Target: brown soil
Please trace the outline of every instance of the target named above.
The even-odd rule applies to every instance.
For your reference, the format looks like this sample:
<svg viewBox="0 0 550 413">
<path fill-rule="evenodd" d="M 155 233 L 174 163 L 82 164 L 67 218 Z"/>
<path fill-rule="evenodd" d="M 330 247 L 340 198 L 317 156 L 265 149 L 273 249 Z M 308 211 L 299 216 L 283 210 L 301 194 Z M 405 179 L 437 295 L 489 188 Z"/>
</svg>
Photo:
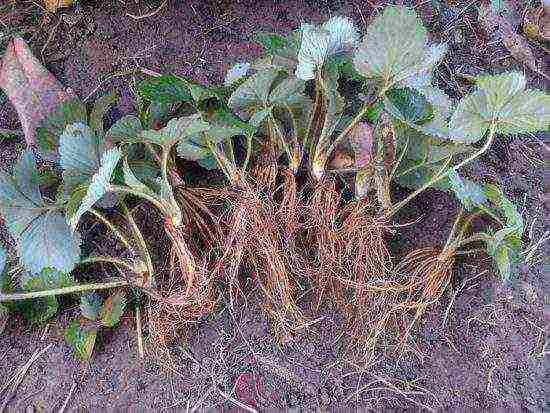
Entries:
<svg viewBox="0 0 550 413">
<path fill-rule="evenodd" d="M 512 288 L 503 292 L 488 259 L 480 255 L 462 260 L 455 270 L 455 289 L 427 314 L 414 335 L 414 346 L 401 357 L 382 349 L 373 363 L 362 370 L 344 357 L 341 340 L 342 316 L 328 309 L 321 313 L 322 318 L 307 334 L 282 347 L 274 339 L 252 291 L 239 320 L 232 320 L 227 310 L 216 313 L 198 327 L 185 347 L 173 347 L 175 358 L 172 373 L 160 368 L 153 357 L 138 358 L 134 319 L 128 311 L 120 328 L 101 333 L 95 355 L 89 364 L 78 363 L 62 337 L 62 329 L 76 313 L 76 302 L 64 300 L 60 316 L 45 327 L 31 327 L 18 317 L 13 318 L 0 339 L 0 389 L 37 350 L 53 345 L 34 363 L 7 407 L 11 412 L 32 408 L 49 411 L 61 408 L 74 382 L 76 386 L 67 407 L 74 410 L 121 409 L 144 410 L 210 408 L 240 410 L 235 400 L 257 409 L 280 408 L 336 409 L 355 405 L 367 409 L 493 409 L 541 411 L 549 407 L 545 394 L 550 380 L 544 370 L 548 321 L 548 260 L 524 267 Z M 221 80 L 226 69 L 234 62 L 248 60 L 261 52 L 250 38 L 258 30 L 287 33 L 302 21 L 318 21 L 330 14 L 350 14 L 361 26 L 375 13 L 370 1 L 171 1 L 154 16 L 136 20 L 127 14 L 142 15 L 156 9 L 158 1 L 82 1 L 82 18 L 72 27 L 59 14 L 44 22 L 40 10 L 28 11 L 33 3 L 25 1 L 1 21 L 12 28 L 35 27 L 25 34 L 38 54 L 46 43 L 43 56 L 48 68 L 82 98 L 98 91 L 117 90 L 122 99 L 112 118 L 133 112 L 130 75 L 102 82 L 111 74 L 140 66 L 163 73 L 174 72 L 208 83 Z M 441 84 L 453 98 L 465 94 L 469 85 L 454 74 L 481 69 L 490 73 L 507 67 L 523 70 L 497 43 L 491 43 L 478 24 L 474 7 L 464 9 L 471 1 L 449 1 L 453 6 L 437 13 L 429 2 L 420 2 L 419 12 L 435 38 L 449 42 L 450 50 L 439 74 Z M 548 228 L 548 206 L 544 204 L 541 147 L 538 141 L 524 137 L 502 141 L 469 172 L 471 176 L 500 184 L 521 209 L 530 229 L 525 241 L 535 243 Z M 452 222 L 457 206 L 453 198 L 434 192 L 421 197 L 400 216 L 403 223 L 416 219 L 419 211 L 424 213 L 420 223 L 403 231 L 403 237 L 391 241 L 395 254 L 411 246 L 439 246 Z M 19 138 L 0 138 L 1 163 L 6 167 L 13 163 L 24 146 Z M 17 116 L 1 95 L 0 128 L 18 129 Z M 541 78 L 529 73 L 532 88 L 548 88 Z M 146 225 L 158 229 L 161 219 L 149 214 Z M 45 40 L 61 18 L 56 34 L 47 45 Z M 14 244 L 2 231 L 1 242 L 7 246 Z M 445 313 L 456 291 L 456 297 L 444 324 Z M 89 233 L 88 238 L 103 242 L 101 235 Z M 546 243 L 541 256 L 549 256 Z M 156 343 L 145 343 L 152 350 Z"/>
</svg>

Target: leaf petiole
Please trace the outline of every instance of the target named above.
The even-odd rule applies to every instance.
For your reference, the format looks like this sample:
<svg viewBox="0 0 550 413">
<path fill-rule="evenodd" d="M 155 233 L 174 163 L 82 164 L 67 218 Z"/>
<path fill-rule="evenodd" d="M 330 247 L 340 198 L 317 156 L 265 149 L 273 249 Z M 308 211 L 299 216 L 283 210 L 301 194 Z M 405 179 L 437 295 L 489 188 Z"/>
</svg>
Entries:
<svg viewBox="0 0 550 413">
<path fill-rule="evenodd" d="M 7 302 L 16 301 L 46 297 L 71 294 L 88 291 L 94 291 L 128 286 L 129 282 L 125 280 L 115 280 L 110 282 L 100 283 L 95 283 L 78 285 L 67 287 L 48 290 L 20 293 L 0 294 L 0 302 Z"/>
</svg>

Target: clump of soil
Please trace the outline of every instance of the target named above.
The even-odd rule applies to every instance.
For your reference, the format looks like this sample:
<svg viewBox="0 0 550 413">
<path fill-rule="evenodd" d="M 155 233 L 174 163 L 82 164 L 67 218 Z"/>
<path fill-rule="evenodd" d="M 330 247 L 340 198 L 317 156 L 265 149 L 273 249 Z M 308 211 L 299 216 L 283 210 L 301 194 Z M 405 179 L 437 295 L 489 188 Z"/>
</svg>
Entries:
<svg viewBox="0 0 550 413">
<path fill-rule="evenodd" d="M 133 313 L 127 311 L 121 327 L 103 334 L 90 365 L 77 362 L 62 337 L 62 330 L 76 313 L 76 302 L 65 299 L 59 317 L 46 327 L 31 327 L 22 319 L 14 316 L 0 339 L 0 389 L 37 350 L 53 344 L 33 365 L 7 406 L 16 412 L 29 407 L 48 410 L 59 409 L 70 394 L 70 409 L 113 409 L 210 408 L 241 409 L 240 403 L 255 409 L 299 407 L 324 409 L 354 405 L 374 409 L 430 408 L 434 409 L 471 408 L 539 411 L 546 407 L 545 390 L 549 384 L 543 370 L 548 314 L 544 301 L 548 285 L 541 259 L 524 268 L 511 290 L 503 292 L 488 259 L 480 255 L 462 259 L 455 268 L 454 289 L 425 316 L 414 335 L 414 342 L 401 356 L 383 347 L 369 366 L 359 366 L 344 354 L 341 314 L 326 307 L 308 331 L 287 345 L 278 345 L 260 308 L 256 291 L 250 291 L 236 320 L 225 309 L 200 323 L 185 346 L 173 347 L 174 359 L 170 370 L 158 366 L 153 358 L 139 359 Z M 127 75 L 136 65 L 162 73 L 179 73 L 205 83 L 219 82 L 232 63 L 253 59 L 261 50 L 251 39 L 256 31 L 287 33 L 304 21 L 320 22 L 328 14 L 349 14 L 362 28 L 375 12 L 371 2 L 325 1 L 208 1 L 168 2 L 155 13 L 161 2 L 88 1 L 44 21 L 40 11 L 26 9 L 30 3 L 25 2 L 1 19 L 7 26 L 33 28 L 24 35 L 57 78 L 83 98 L 114 89 L 122 96 L 112 118 L 133 112 L 132 75 Z M 498 43 L 487 44 L 488 37 L 479 26 L 475 9 L 470 1 L 422 2 L 417 10 L 436 39 L 448 42 L 450 50 L 438 73 L 440 84 L 453 98 L 465 94 L 471 86 L 458 74 L 478 71 L 499 72 L 507 65 L 523 70 Z M 517 138 L 496 146 L 468 174 L 500 185 L 519 206 L 528 224 L 527 242 L 536 242 L 548 227 L 542 174 L 535 172 L 543 165 L 539 142 Z M 453 198 L 434 191 L 417 199 L 398 219 L 404 223 L 417 219 L 419 211 L 424 212 L 420 222 L 403 230 L 401 238 L 391 240 L 395 254 L 409 249 L 440 245 L 452 222 L 457 206 Z M 11 165 L 23 148 L 22 137 L 1 137 L 0 154 L 4 169 Z M 160 216 L 144 213 L 140 218 L 153 245 L 162 245 Z M 1 95 L 0 129 L 18 129 L 17 116 Z M 531 73 L 530 88 L 549 88 L 541 77 Z M 0 240 L 7 247 L 13 243 L 3 230 Z M 157 260 L 166 258 L 160 249 Z M 546 243 L 541 254 L 549 254 Z M 379 11 L 384 2 L 375 2 Z"/>
</svg>

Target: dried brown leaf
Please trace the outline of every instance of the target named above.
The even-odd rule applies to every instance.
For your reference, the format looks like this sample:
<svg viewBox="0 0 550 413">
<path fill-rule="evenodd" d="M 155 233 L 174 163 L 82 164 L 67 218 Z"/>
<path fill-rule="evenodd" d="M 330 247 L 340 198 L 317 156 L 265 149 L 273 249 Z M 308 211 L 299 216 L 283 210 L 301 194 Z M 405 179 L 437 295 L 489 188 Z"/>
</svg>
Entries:
<svg viewBox="0 0 550 413">
<path fill-rule="evenodd" d="M 74 0 L 44 0 L 44 4 L 46 9 L 51 13 L 55 13 L 58 9 L 71 6 L 74 4 Z"/>
<path fill-rule="evenodd" d="M 75 96 L 70 90 L 66 90 L 61 84 L 35 57 L 23 39 L 15 37 L 7 46 L 0 65 L 0 87 L 6 94 L 18 113 L 27 144 L 32 146 L 35 142 L 35 131 L 44 119 L 51 115 L 60 104 Z"/>
</svg>

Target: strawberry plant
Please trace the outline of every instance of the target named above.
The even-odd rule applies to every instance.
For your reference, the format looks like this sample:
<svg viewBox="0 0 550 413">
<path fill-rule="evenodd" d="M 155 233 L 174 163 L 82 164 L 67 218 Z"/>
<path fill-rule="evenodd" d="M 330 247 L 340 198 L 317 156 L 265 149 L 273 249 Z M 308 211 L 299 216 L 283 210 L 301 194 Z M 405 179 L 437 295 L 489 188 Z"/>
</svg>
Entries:
<svg viewBox="0 0 550 413">
<path fill-rule="evenodd" d="M 98 99 L 89 115 L 79 99 L 66 99 L 36 129 L 36 149 L 45 158 L 57 161 L 62 171 L 61 184 L 52 192 L 41 186 L 32 151 L 25 152 L 11 174 L 0 173 L 0 212 L 17 244 L 22 292 L 2 291 L 0 302 L 38 299 L 50 309 L 57 294 L 82 292 L 82 321 L 72 323 L 66 335 L 82 358 L 90 357 L 99 328 L 114 326 L 100 315 L 101 302 L 91 291 L 131 285 L 150 298 L 149 325 L 161 344 L 166 344 L 169 337 L 213 311 L 218 299 L 216 281 L 226 284 L 232 311 L 240 297 L 245 273 L 258 287 L 267 313 L 280 340 L 285 342 L 310 324 L 297 298 L 304 285 L 311 284 L 315 292 L 314 309 L 326 301 L 333 301 L 348 314 L 348 334 L 371 349 L 396 314 L 412 317 L 400 339 L 406 341 L 415 322 L 450 286 L 454 261 L 472 244 L 482 244 L 504 281 L 510 280 L 521 256 L 523 221 L 514 204 L 494 185 L 478 184 L 463 176 L 463 169 L 484 154 L 500 136 L 548 130 L 550 123 L 550 97 L 542 91 L 527 89 L 525 76 L 516 72 L 476 77 L 475 90 L 455 104 L 438 86 L 433 71 L 446 52 L 445 45 L 432 43 L 419 18 L 409 8 L 390 6 L 372 21 L 363 37 L 350 18 L 334 17 L 318 26 L 306 23 L 287 37 L 264 33 L 255 37 L 266 53 L 252 62 L 239 63 L 229 70 L 222 86 L 204 86 L 180 76 L 166 75 L 146 79 L 136 86 L 138 114 L 122 117 L 106 131 L 102 119 L 116 99 L 112 94 Z M 454 193 L 463 204 L 444 246 L 411 251 L 403 257 L 392 257 L 387 241 L 388 234 L 398 232 L 398 212 L 427 189 Z M 160 213 L 171 255 L 169 276 L 160 278 L 141 227 L 128 205 L 137 200 L 147 202 Z M 78 227 L 84 216 L 96 219 L 127 249 L 122 257 L 82 256 Z M 78 284 L 71 275 L 74 268 L 99 262 L 110 263 L 122 273 L 120 279 L 102 283 Z M 225 182 L 200 188 L 189 183 L 188 174 L 194 162 L 204 170 L 217 170 Z M 496 227 L 472 234 L 472 222 L 483 213 L 494 221 Z M 103 209 L 117 208 L 123 217 L 114 222 Z M 409 189 L 400 199 L 392 189 L 398 185 Z M 123 307 L 117 292 L 106 303 L 116 300 Z M 119 310 L 109 320 L 119 320 Z M 56 193 L 52 200 L 45 193 Z"/>
</svg>

